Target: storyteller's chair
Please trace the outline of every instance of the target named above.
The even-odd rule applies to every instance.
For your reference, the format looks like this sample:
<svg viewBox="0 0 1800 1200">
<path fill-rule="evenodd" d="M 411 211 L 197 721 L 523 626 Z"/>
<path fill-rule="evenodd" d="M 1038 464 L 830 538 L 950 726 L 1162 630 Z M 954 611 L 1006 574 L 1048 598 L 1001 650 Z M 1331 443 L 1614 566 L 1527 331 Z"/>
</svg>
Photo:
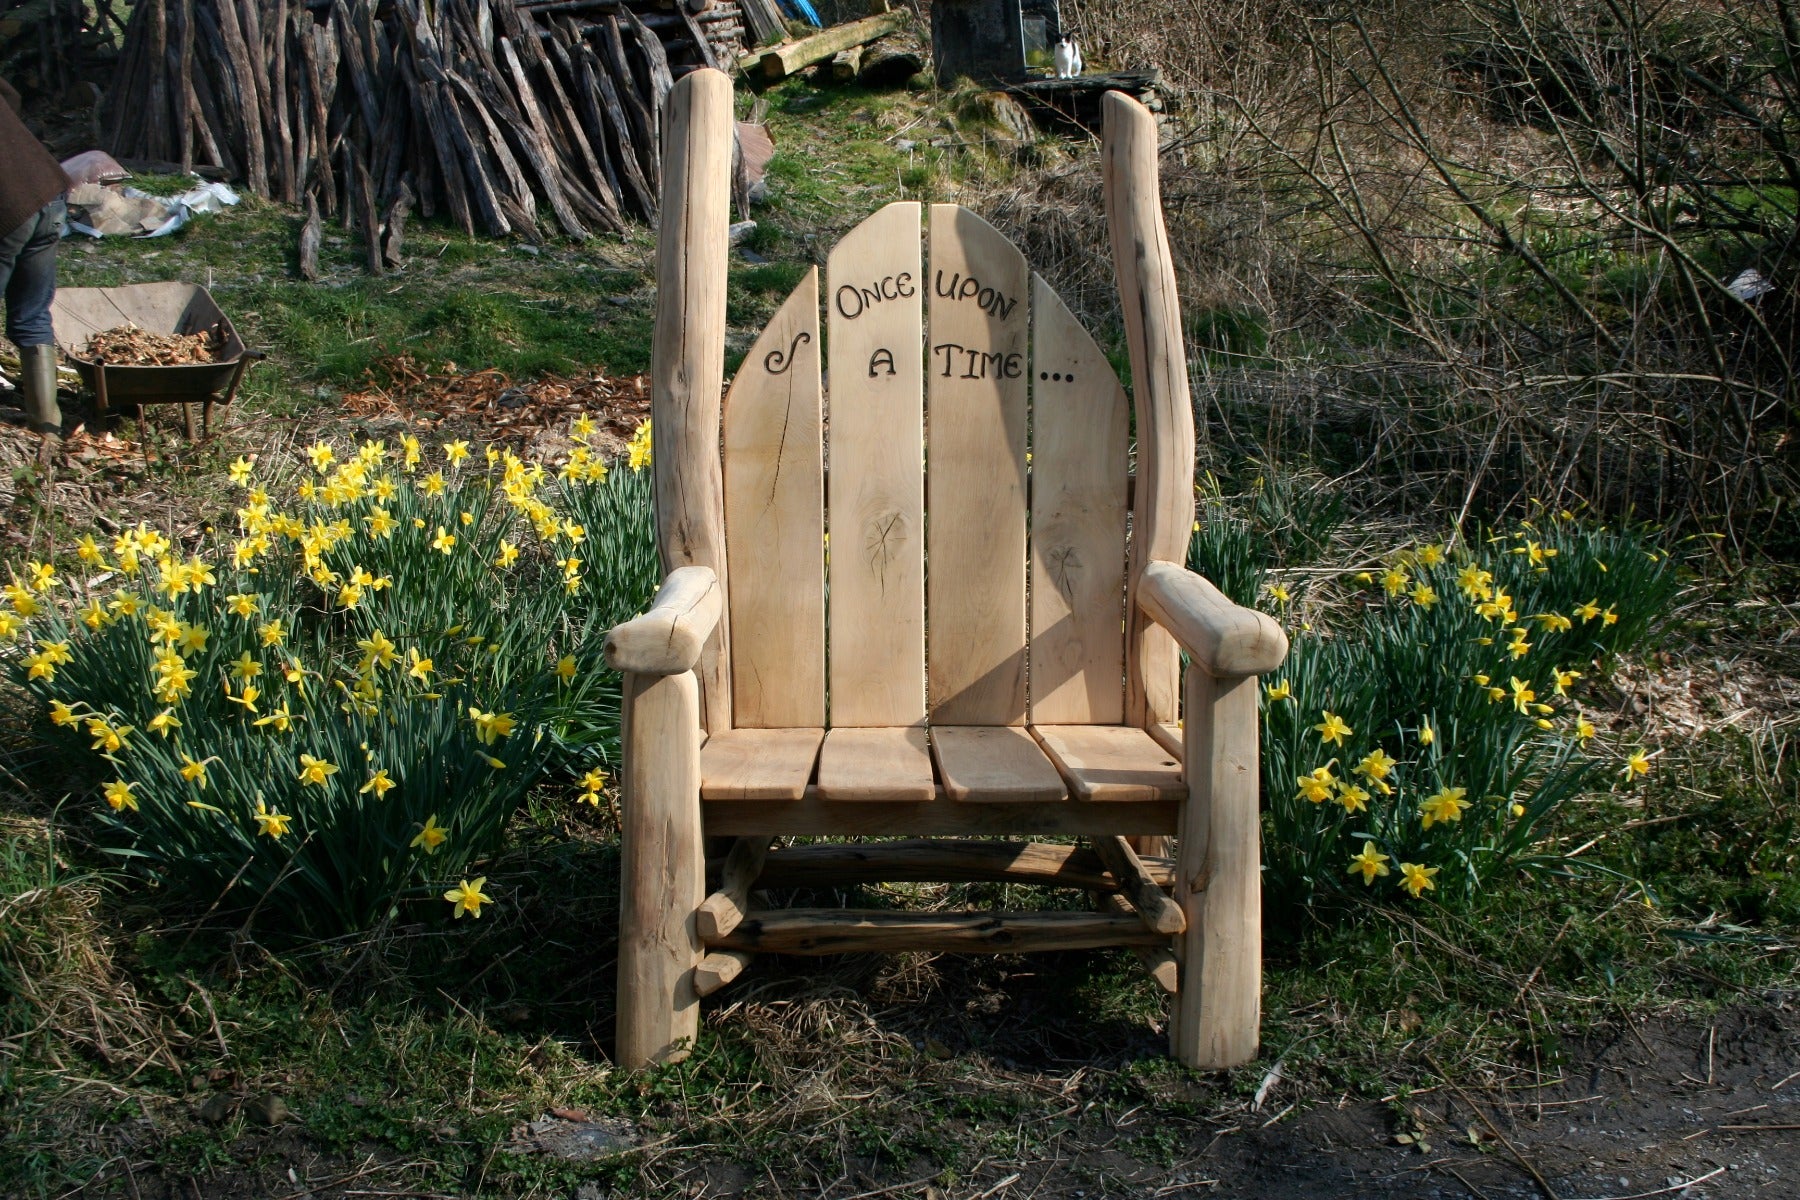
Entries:
<svg viewBox="0 0 1800 1200">
<path fill-rule="evenodd" d="M 700 998 L 730 982 L 757 952 L 815 955 L 863 951 L 1015 952 L 1133 946 L 1172 999 L 1171 1053 L 1193 1067 L 1246 1062 L 1257 1050 L 1260 983 L 1257 680 L 1285 657 L 1287 639 L 1269 618 L 1236 606 L 1183 565 L 1194 514 L 1194 427 L 1174 280 L 1159 201 L 1156 126 L 1146 109 L 1117 92 L 1105 97 L 1105 200 L 1130 351 L 1136 416 L 1103 352 L 1006 237 L 961 206 L 894 203 L 869 216 L 829 252 L 823 286 L 811 270 L 748 351 L 721 408 L 732 143 L 731 81 L 702 70 L 677 83 L 668 109 L 652 386 L 657 529 L 666 579 L 651 611 L 608 634 L 607 660 L 624 673 L 625 745 L 617 1061 L 632 1068 L 677 1057 L 697 1032 Z M 1085 889 L 1101 896 L 1100 910 L 954 914 L 753 907 L 755 888 L 886 880 L 1013 880 Z M 966 836 L 1079 835 L 1093 848 Z M 770 848 L 789 836 L 906 839 Z M 821 351 L 831 381 L 828 417 L 821 397 Z M 708 887 L 707 847 L 723 857 Z"/>
</svg>

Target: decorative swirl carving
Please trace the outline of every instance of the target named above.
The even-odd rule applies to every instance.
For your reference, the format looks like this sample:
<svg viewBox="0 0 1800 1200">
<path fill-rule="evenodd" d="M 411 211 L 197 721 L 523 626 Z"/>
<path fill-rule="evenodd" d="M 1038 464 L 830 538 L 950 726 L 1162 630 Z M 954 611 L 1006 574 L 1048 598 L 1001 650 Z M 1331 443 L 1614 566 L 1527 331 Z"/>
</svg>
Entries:
<svg viewBox="0 0 1800 1200">
<path fill-rule="evenodd" d="M 762 364 L 768 373 L 776 375 L 784 373 L 791 368 L 796 352 L 800 346 L 813 340 L 809 331 L 801 331 L 795 335 L 791 345 L 785 353 L 778 348 L 766 354 Z"/>
</svg>

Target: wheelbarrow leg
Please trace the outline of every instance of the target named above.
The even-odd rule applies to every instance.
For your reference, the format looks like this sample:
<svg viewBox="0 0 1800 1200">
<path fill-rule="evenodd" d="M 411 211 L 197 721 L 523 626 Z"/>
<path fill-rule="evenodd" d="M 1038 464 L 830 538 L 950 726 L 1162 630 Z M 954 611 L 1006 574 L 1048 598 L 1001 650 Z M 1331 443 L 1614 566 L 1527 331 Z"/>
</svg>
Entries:
<svg viewBox="0 0 1800 1200">
<path fill-rule="evenodd" d="M 106 379 L 106 365 L 103 359 L 97 359 L 95 363 L 94 387 L 95 393 L 95 423 L 97 427 L 104 427 L 109 416 L 109 403 Z"/>
<path fill-rule="evenodd" d="M 194 428 L 191 404 L 186 401 L 182 401 L 181 406 L 184 423 L 185 435 L 191 443 L 194 439 Z"/>
</svg>

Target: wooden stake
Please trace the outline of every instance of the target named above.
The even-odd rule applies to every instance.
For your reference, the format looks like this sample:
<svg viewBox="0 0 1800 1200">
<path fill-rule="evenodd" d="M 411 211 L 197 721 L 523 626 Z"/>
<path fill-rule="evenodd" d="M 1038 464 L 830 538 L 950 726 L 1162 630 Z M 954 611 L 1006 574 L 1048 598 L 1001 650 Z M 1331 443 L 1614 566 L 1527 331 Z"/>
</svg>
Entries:
<svg viewBox="0 0 1800 1200">
<path fill-rule="evenodd" d="M 652 356 L 653 461 L 659 550 L 665 573 L 690 564 L 711 567 L 721 585 L 727 583 L 722 474 L 719 453 L 733 128 L 731 79 L 720 72 L 701 69 L 682 79 L 671 92 L 657 258 L 658 286 Z M 699 667 L 706 728 L 731 728 L 728 616 L 720 620 Z"/>
<path fill-rule="evenodd" d="M 1118 887 L 1147 928 L 1165 935 L 1180 934 L 1187 928 L 1187 921 L 1180 906 L 1164 894 L 1126 839 L 1116 836 L 1099 836 L 1092 839 L 1094 848 L 1115 878 Z"/>
<path fill-rule="evenodd" d="M 759 835 L 737 839 L 727 857 L 722 871 L 720 888 L 702 902 L 697 915 L 697 930 L 702 941 L 709 944 L 716 942 L 742 922 L 748 910 L 748 894 L 755 880 L 762 870 L 769 848 L 769 837 Z"/>
<path fill-rule="evenodd" d="M 1258 680 L 1254 677 L 1215 679 L 1198 666 L 1189 666 L 1185 676 L 1186 739 L 1189 797 L 1182 811 L 1174 900 L 1184 909 L 1188 930 L 1175 941 L 1181 966 L 1181 988 L 1171 1012 L 1171 1054 L 1195 1069 L 1222 1069 L 1241 1065 L 1256 1057 L 1259 1035 L 1261 967 L 1260 838 L 1258 820 L 1259 772 L 1257 726 Z"/>
<path fill-rule="evenodd" d="M 619 941 L 616 1063 L 631 1070 L 684 1057 L 698 1031 L 699 1001 L 693 973 L 703 954 L 694 915 L 704 895 L 704 862 L 700 808 L 700 740 L 698 684 L 692 672 L 669 676 L 624 676 L 625 770 L 621 839 L 621 919 Z"/>
<path fill-rule="evenodd" d="M 1064 911 L 1021 913 L 918 913 L 881 910 L 790 909 L 770 912 L 757 911 L 717 944 L 721 948 L 817 956 L 861 952 L 892 953 L 906 951 L 1006 954 L 1160 944 L 1167 938 L 1144 928 L 1136 917 Z"/>
</svg>

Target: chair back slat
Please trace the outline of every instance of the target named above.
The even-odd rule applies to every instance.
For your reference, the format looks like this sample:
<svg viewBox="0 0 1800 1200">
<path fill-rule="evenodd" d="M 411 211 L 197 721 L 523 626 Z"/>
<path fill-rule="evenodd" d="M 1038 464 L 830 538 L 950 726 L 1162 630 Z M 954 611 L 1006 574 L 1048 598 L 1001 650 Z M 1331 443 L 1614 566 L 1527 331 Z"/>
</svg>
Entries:
<svg viewBox="0 0 1800 1200">
<path fill-rule="evenodd" d="M 833 551 L 829 556 L 829 716 L 833 727 L 914 725 L 925 722 L 923 398 L 923 280 L 918 202 L 896 202 L 867 218 L 835 246 L 827 261 L 828 362 L 831 382 L 828 520 Z"/>
<path fill-rule="evenodd" d="M 727 394 L 723 418 L 724 500 L 730 607 L 739 635 L 731 647 L 735 726 L 742 728 L 819 728 L 825 724 L 825 661 L 824 532 L 818 272 L 814 267 L 792 292 L 750 349 Z"/>
<path fill-rule="evenodd" d="M 1125 392 L 1100 348 L 1043 278 L 1034 275 L 1032 285 L 1033 335 L 1030 375 L 1033 392 L 1031 545 L 1031 720 L 1036 724 L 1118 724 L 1124 717 L 1124 585 L 1129 412 Z"/>
<path fill-rule="evenodd" d="M 1026 445 L 1030 314 L 1028 269 L 1022 254 L 1000 233 L 970 210 L 951 204 L 932 205 L 928 233 L 927 445 L 928 497 L 927 614 L 928 682 L 931 723 L 951 725 L 1023 724 L 1026 707 Z"/>
</svg>

